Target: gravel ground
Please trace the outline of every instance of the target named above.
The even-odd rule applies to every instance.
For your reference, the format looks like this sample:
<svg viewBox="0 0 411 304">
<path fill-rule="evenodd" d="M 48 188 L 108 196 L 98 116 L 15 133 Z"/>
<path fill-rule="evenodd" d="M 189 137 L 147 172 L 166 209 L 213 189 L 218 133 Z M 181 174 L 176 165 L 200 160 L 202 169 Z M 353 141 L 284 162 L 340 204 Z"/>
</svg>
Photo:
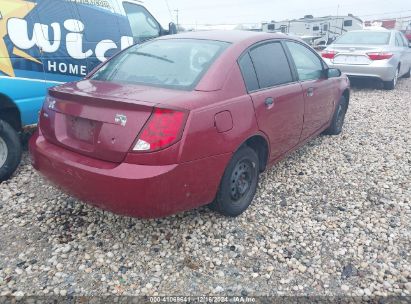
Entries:
<svg viewBox="0 0 411 304">
<path fill-rule="evenodd" d="M 403 79 L 395 91 L 384 91 L 365 84 L 353 88 L 351 103 L 343 135 L 336 137 L 322 136 L 314 140 L 262 175 L 254 204 L 244 215 L 236 219 L 225 218 L 203 208 L 160 220 L 143 220 L 120 217 L 92 208 L 56 190 L 41 178 L 31 167 L 26 152 L 23 164 L 13 179 L 0 185 L 0 295 L 71 295 L 244 295 L 300 295 L 411 296 L 411 178 L 410 173 L 411 81 Z"/>
</svg>

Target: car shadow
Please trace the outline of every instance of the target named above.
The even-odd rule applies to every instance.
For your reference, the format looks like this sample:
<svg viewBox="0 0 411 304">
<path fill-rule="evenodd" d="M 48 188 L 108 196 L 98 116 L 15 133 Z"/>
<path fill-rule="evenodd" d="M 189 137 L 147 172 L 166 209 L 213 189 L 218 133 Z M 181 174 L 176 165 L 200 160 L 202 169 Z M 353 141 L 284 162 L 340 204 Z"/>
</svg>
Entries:
<svg viewBox="0 0 411 304">
<path fill-rule="evenodd" d="M 29 141 L 32 135 L 33 135 L 37 128 L 29 128 L 31 129 L 23 130 L 20 134 L 20 138 L 22 145 L 23 151 L 28 151 L 28 147 Z"/>
<path fill-rule="evenodd" d="M 296 170 L 293 168 L 304 168 L 306 155 L 310 154 L 328 138 L 328 136 L 319 136 L 297 150 L 292 152 L 274 166 L 263 173 L 261 176 L 255 200 L 249 211 L 237 218 L 227 218 L 204 206 L 159 219 L 143 219 L 117 215 L 92 206 L 63 192 L 44 179 L 34 179 L 32 189 L 46 186 L 51 192 L 43 192 L 34 198 L 32 204 L 37 205 L 40 211 L 35 225 L 46 226 L 50 234 L 60 244 L 82 242 L 79 236 L 83 233 L 88 241 L 98 247 L 108 250 L 111 243 L 125 243 L 131 246 L 151 245 L 161 252 L 165 245 L 169 245 L 177 249 L 190 241 L 193 235 L 204 234 L 212 235 L 215 227 L 222 227 L 231 231 L 235 231 L 236 237 L 242 239 L 247 232 L 240 224 L 245 221 L 250 222 L 263 218 L 264 214 L 259 212 L 258 205 L 263 197 L 267 195 L 274 195 L 278 198 L 272 200 L 272 208 L 282 210 L 287 207 L 282 202 L 287 200 L 287 191 L 273 188 L 269 180 L 278 180 L 277 177 L 286 174 L 295 178 L 302 178 L 305 174 L 303 169 Z M 20 171 L 30 166 L 28 154 L 25 151 L 23 159 L 25 166 L 21 166 Z M 53 204 L 44 204 L 44 201 L 51 201 Z M 51 221 L 59 225 L 50 225 Z M 38 234 L 42 233 L 37 229 Z M 109 239 L 109 244 L 105 241 Z"/>
<path fill-rule="evenodd" d="M 354 89 L 383 89 L 383 84 L 381 80 L 370 78 L 350 78 L 351 87 Z"/>
</svg>

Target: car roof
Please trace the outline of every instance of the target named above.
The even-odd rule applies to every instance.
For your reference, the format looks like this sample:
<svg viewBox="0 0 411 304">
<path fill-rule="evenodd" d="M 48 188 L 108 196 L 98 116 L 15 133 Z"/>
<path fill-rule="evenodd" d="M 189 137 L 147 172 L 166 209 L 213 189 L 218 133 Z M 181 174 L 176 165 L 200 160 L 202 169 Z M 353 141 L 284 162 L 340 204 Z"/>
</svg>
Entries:
<svg viewBox="0 0 411 304">
<path fill-rule="evenodd" d="M 277 33 L 254 32 L 252 31 L 230 30 L 209 30 L 211 31 L 206 31 L 188 32 L 160 37 L 159 39 L 189 39 L 208 40 L 221 41 L 230 43 L 251 42 L 256 42 L 271 39 L 282 38 L 289 37 L 283 34 Z"/>
<path fill-rule="evenodd" d="M 358 30 L 348 31 L 351 32 L 385 32 L 387 33 L 396 32 L 396 30 L 393 30 L 380 27 L 368 27 L 370 28 L 366 28 L 362 30 Z"/>
</svg>

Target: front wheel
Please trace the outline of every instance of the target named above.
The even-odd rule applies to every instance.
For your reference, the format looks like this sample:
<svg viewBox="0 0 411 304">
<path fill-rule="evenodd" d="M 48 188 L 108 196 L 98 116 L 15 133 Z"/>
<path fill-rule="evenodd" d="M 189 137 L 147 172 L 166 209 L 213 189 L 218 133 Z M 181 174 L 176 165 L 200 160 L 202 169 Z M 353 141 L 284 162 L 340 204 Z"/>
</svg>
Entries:
<svg viewBox="0 0 411 304">
<path fill-rule="evenodd" d="M 14 172 L 19 164 L 20 163 L 22 150 L 21 143 L 19 137 L 17 133 L 6 121 L 0 120 L 0 182 L 7 180 Z"/>
<path fill-rule="evenodd" d="M 330 125 L 329 128 L 324 131 L 324 134 L 331 135 L 339 135 L 342 131 L 345 119 L 345 117 L 348 107 L 348 103 L 345 97 L 343 95 L 340 99 L 334 114 Z"/>
<path fill-rule="evenodd" d="M 217 195 L 213 203 L 209 204 L 211 208 L 225 216 L 234 217 L 241 215 L 249 206 L 251 204 L 256 192 L 259 174 L 259 161 L 257 153 L 254 150 L 247 146 L 243 146 L 234 154 L 223 175 Z"/>
</svg>

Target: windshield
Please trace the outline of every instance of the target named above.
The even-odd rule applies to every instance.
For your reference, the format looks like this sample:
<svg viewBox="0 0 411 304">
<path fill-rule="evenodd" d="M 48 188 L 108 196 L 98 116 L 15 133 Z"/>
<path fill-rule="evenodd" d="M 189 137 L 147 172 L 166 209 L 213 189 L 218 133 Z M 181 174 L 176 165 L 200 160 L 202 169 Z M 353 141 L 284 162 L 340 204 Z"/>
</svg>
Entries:
<svg viewBox="0 0 411 304">
<path fill-rule="evenodd" d="M 139 84 L 182 89 L 192 89 L 214 61 L 229 44 L 225 42 L 203 40 L 181 39 L 171 39 L 167 40 L 158 40 L 139 45 L 133 46 L 111 60 L 93 75 L 90 79 L 115 82 Z"/>
<path fill-rule="evenodd" d="M 374 45 L 384 45 L 389 44 L 390 37 L 391 33 L 389 32 L 377 32 L 365 31 L 363 32 L 349 32 L 345 34 L 335 41 L 334 44 L 353 44 Z"/>
<path fill-rule="evenodd" d="M 147 10 L 142 6 L 131 3 L 125 2 L 124 1 L 123 6 L 130 24 L 131 30 L 134 38 L 135 38 L 139 41 L 147 40 L 147 38 L 158 37 L 160 34 L 160 26 Z"/>
</svg>

